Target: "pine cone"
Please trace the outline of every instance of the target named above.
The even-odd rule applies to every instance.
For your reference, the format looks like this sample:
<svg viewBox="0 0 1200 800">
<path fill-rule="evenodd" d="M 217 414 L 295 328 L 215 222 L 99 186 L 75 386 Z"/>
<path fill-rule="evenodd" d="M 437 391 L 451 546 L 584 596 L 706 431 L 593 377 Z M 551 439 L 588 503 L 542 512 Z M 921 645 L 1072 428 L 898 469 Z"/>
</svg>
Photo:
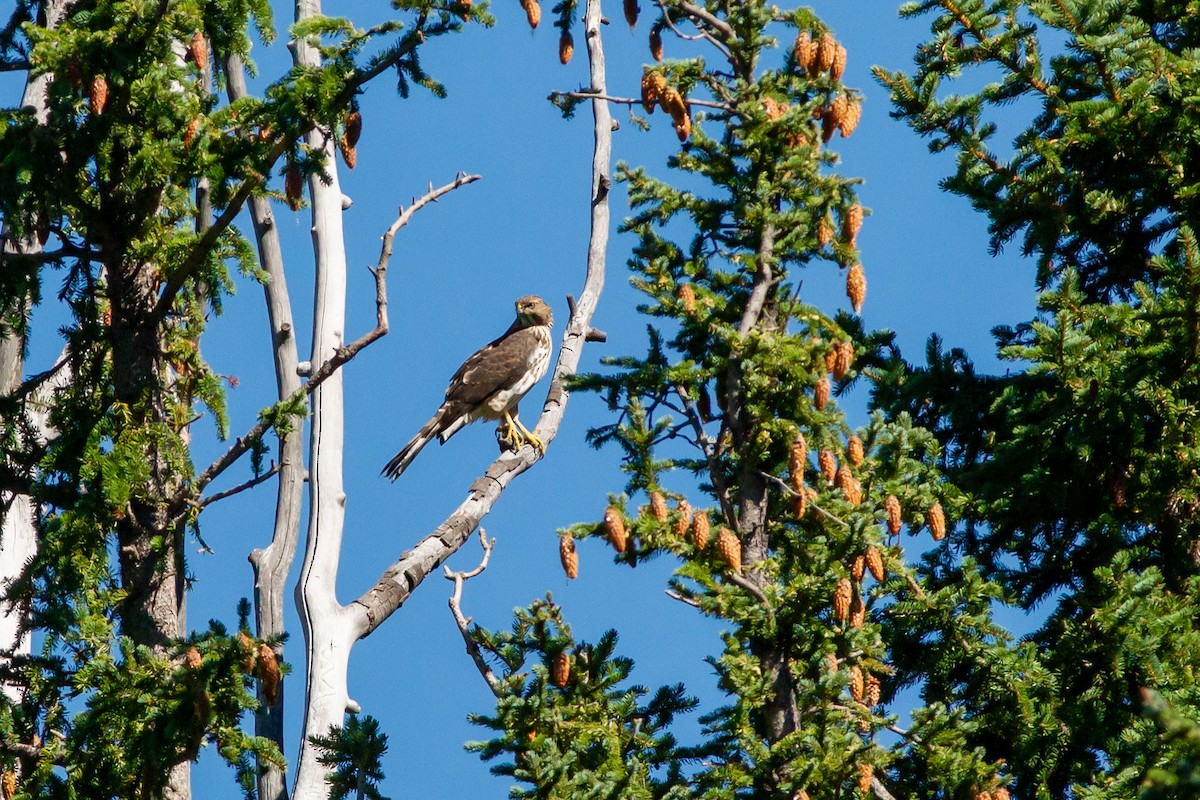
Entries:
<svg viewBox="0 0 1200 800">
<path fill-rule="evenodd" d="M 695 515 L 692 525 L 692 541 L 697 550 L 703 551 L 708 544 L 710 532 L 710 525 L 707 512 L 701 512 Z"/>
<path fill-rule="evenodd" d="M 861 597 L 856 591 L 852 597 L 849 615 L 849 623 L 851 628 L 861 628 L 865 621 L 865 607 Z"/>
<path fill-rule="evenodd" d="M 829 245 L 832 240 L 833 232 L 833 227 L 827 215 L 823 215 L 818 223 L 817 232 L 817 237 L 818 245 L 823 248 Z"/>
<path fill-rule="evenodd" d="M 564 31 L 560 36 L 558 52 L 561 65 L 565 65 L 569 63 L 573 55 L 574 49 L 574 43 L 572 34 L 568 31 Z"/>
<path fill-rule="evenodd" d="M 832 674 L 837 674 L 839 671 L 839 664 L 836 655 L 832 653 L 827 653 L 824 659 L 827 670 Z"/>
<path fill-rule="evenodd" d="M 881 687 L 878 677 L 872 675 L 867 677 L 867 682 L 865 695 L 866 701 L 866 705 L 873 708 L 879 705 L 881 698 Z"/>
<path fill-rule="evenodd" d="M 255 667 L 256 655 L 256 648 L 252 639 L 246 633 L 239 631 L 237 635 L 237 639 L 243 651 L 242 669 L 245 674 L 249 675 L 253 673 Z"/>
<path fill-rule="evenodd" d="M 649 47 L 651 55 L 656 62 L 662 62 L 664 53 L 661 30 L 657 27 L 651 29 L 649 36 Z"/>
<path fill-rule="evenodd" d="M 257 656 L 257 669 L 264 700 L 268 707 L 274 707 L 278 701 L 281 675 L 276 655 L 270 644 L 263 643 L 259 645 Z"/>
<path fill-rule="evenodd" d="M 851 267 L 847 276 L 846 287 L 847 295 L 856 314 L 860 312 L 866 296 L 867 285 L 863 268 L 861 264 L 857 263 Z"/>
<path fill-rule="evenodd" d="M 636 26 L 640 9 L 637 0 L 624 0 L 624 12 L 625 18 L 631 29 Z"/>
<path fill-rule="evenodd" d="M 353 170 L 356 165 L 356 147 L 349 144 L 344 135 L 339 142 L 339 149 L 344 162 L 349 169 Z"/>
<path fill-rule="evenodd" d="M 201 126 L 202 118 L 198 116 L 190 121 L 184 133 L 183 142 L 185 149 L 189 148 Z"/>
<path fill-rule="evenodd" d="M 816 46 L 816 52 L 810 72 L 814 77 L 831 69 L 836 55 L 838 43 L 831 33 L 826 32 L 819 39 Z"/>
<path fill-rule="evenodd" d="M 357 111 L 351 111 L 347 116 L 344 125 L 344 131 L 343 140 L 351 147 L 356 147 L 361 135 L 363 122 L 361 113 Z"/>
<path fill-rule="evenodd" d="M 874 776 L 874 769 L 872 764 L 863 762 L 858 765 L 858 790 L 865 799 L 870 792 Z"/>
<path fill-rule="evenodd" d="M 10 769 L 4 771 L 2 779 L 0 779 L 0 790 L 2 788 L 3 800 L 11 800 L 16 795 L 18 787 L 18 782 L 16 772 Z"/>
<path fill-rule="evenodd" d="M 107 81 L 104 75 L 98 75 L 92 80 L 90 95 L 90 102 L 93 113 L 97 115 L 101 115 L 106 105 L 109 91 Z"/>
<path fill-rule="evenodd" d="M 799 491 L 803 483 L 803 476 L 804 470 L 807 465 L 807 442 L 802 432 L 796 435 L 789 448 L 789 475 L 794 488 Z"/>
<path fill-rule="evenodd" d="M 673 526 L 673 532 L 676 538 L 682 539 L 690 528 L 692 523 L 692 510 L 689 503 L 685 499 L 681 499 L 678 503 L 676 509 L 676 517 Z"/>
<path fill-rule="evenodd" d="M 802 31 L 797 37 L 793 47 L 793 54 L 799 69 L 805 71 L 810 71 L 814 60 L 816 56 L 816 51 L 817 47 L 808 31 Z"/>
<path fill-rule="evenodd" d="M 834 359 L 831 371 L 834 379 L 840 381 L 849 371 L 852 366 L 854 357 L 854 346 L 851 341 L 845 340 L 836 345 L 834 351 Z"/>
<path fill-rule="evenodd" d="M 190 647 L 186 652 L 184 661 L 186 666 L 190 670 L 198 670 L 202 664 L 202 658 L 199 650 L 195 647 Z"/>
<path fill-rule="evenodd" d="M 741 545 L 737 537 L 729 528 L 722 526 L 719 530 L 716 542 L 717 551 L 719 556 L 729 567 L 734 572 L 741 572 Z"/>
<path fill-rule="evenodd" d="M 946 533 L 946 522 L 943 509 L 940 502 L 935 502 L 933 506 L 929 509 L 927 516 L 927 520 L 931 534 L 935 541 L 939 541 L 945 537 Z"/>
<path fill-rule="evenodd" d="M 850 101 L 838 127 L 842 138 L 848 138 L 856 129 L 861 119 L 862 113 L 862 106 L 859 102 Z"/>
<path fill-rule="evenodd" d="M 894 494 L 890 494 L 885 501 L 885 507 L 887 515 L 887 524 L 888 530 L 891 535 L 896 535 L 900 532 L 902 524 L 902 513 L 900 501 Z"/>
<path fill-rule="evenodd" d="M 848 460 L 853 467 L 859 467 L 863 464 L 865 457 L 864 447 L 860 438 L 856 435 L 851 435 L 848 440 L 847 449 L 847 456 Z"/>
<path fill-rule="evenodd" d="M 836 472 L 833 482 L 834 486 L 845 491 L 848 486 L 850 486 L 854 479 L 849 465 L 843 463 Z"/>
<path fill-rule="evenodd" d="M 831 392 L 831 382 L 827 376 L 823 376 L 816 384 L 814 392 L 814 407 L 818 410 L 823 410 L 829 401 Z"/>
<path fill-rule="evenodd" d="M 857 236 L 862 226 L 864 215 L 863 208 L 860 203 L 856 202 L 847 209 L 844 216 L 842 230 L 843 237 L 849 246 L 853 248 L 857 246 L 856 244 Z"/>
<path fill-rule="evenodd" d="M 851 579 L 856 583 L 862 582 L 866 569 L 865 557 L 862 554 L 854 557 L 851 566 Z"/>
<path fill-rule="evenodd" d="M 647 114 L 652 114 L 667 86 L 664 76 L 659 72 L 648 70 L 643 74 L 641 85 L 641 102 Z"/>
<path fill-rule="evenodd" d="M 846 48 L 839 43 L 836 47 L 830 69 L 830 77 L 835 81 L 840 81 L 844 73 L 846 67 L 848 54 Z"/>
<path fill-rule="evenodd" d="M 818 456 L 818 463 L 820 471 L 827 483 L 832 483 L 835 479 L 838 473 L 838 469 L 835 456 L 832 451 L 827 449 L 819 451 Z"/>
<path fill-rule="evenodd" d="M 551 665 L 551 680 L 554 686 L 561 689 L 566 687 L 569 680 L 571 663 L 569 654 L 564 650 L 558 653 Z"/>
<path fill-rule="evenodd" d="M 526 13 L 528 23 L 532 29 L 536 29 L 540 23 L 541 11 L 538 0 L 520 0 L 521 5 Z"/>
<path fill-rule="evenodd" d="M 666 522 L 668 518 L 669 514 L 665 498 L 660 492 L 656 491 L 650 494 L 650 508 L 651 514 L 658 522 Z"/>
<path fill-rule="evenodd" d="M 844 93 L 838 95 L 830 104 L 822 120 L 822 138 L 825 143 L 830 141 L 834 131 L 839 129 L 848 112 L 849 102 Z"/>
<path fill-rule="evenodd" d="M 690 313 L 694 311 L 696 301 L 694 287 L 690 284 L 682 284 L 678 290 L 678 297 L 682 304 L 685 312 Z M 650 107 L 653 108 L 652 104 Z"/>
<path fill-rule="evenodd" d="M 685 142 L 690 136 L 692 125 L 690 116 L 686 113 L 675 120 L 673 126 L 678 138 L 681 142 Z"/>
<path fill-rule="evenodd" d="M 821 115 L 821 139 L 823 143 L 828 143 L 832 138 L 834 133 L 837 129 L 837 122 L 833 114 L 832 107 L 823 111 Z"/>
<path fill-rule="evenodd" d="M 618 553 L 624 553 L 626 548 L 627 534 L 623 516 L 619 509 L 611 505 L 606 511 L 604 517 L 604 522 L 607 540 Z"/>
<path fill-rule="evenodd" d="M 1000 787 L 992 790 L 992 800 L 1010 800 L 1010 794 L 1008 789 L 1004 787 Z"/>
<path fill-rule="evenodd" d="M 798 520 L 804 517 L 807 509 L 808 501 L 808 495 L 805 487 L 801 486 L 792 498 L 793 508 L 794 513 Z"/>
<path fill-rule="evenodd" d="M 578 577 L 579 558 L 574 540 L 569 534 L 560 536 L 559 550 L 561 563 L 567 578 L 572 580 Z"/>
<path fill-rule="evenodd" d="M 833 599 L 833 616 L 836 621 L 840 622 L 845 621 L 849 613 L 850 606 L 853 590 L 850 580 L 846 578 L 840 578 L 837 584 Z"/>
<path fill-rule="evenodd" d="M 865 557 L 865 561 L 867 569 L 876 581 L 883 581 L 886 575 L 880 550 L 875 545 L 868 548 Z"/>
<path fill-rule="evenodd" d="M 207 43 L 202 31 L 196 30 L 190 44 L 190 51 L 192 59 L 201 72 L 206 69 L 208 61 L 208 52 Z"/>
<path fill-rule="evenodd" d="M 285 197 L 290 209 L 297 212 L 300 208 L 302 203 L 303 179 L 300 169 L 296 165 L 292 165 L 287 168 L 285 175 Z"/>
<path fill-rule="evenodd" d="M 984 790 L 976 793 L 974 800 L 993 800 L 993 795 L 989 790 Z"/>
<path fill-rule="evenodd" d="M 854 665 L 850 671 L 850 677 L 849 688 L 852 699 L 857 702 L 861 702 L 864 696 L 865 682 L 863 673 L 859 665 Z"/>
</svg>

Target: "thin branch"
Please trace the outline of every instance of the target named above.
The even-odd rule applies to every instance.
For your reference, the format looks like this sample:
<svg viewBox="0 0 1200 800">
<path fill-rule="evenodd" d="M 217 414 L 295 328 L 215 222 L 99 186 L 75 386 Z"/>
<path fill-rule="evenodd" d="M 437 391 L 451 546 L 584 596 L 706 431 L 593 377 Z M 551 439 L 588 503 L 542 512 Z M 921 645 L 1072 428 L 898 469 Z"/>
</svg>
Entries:
<svg viewBox="0 0 1200 800">
<path fill-rule="evenodd" d="M 872 788 L 879 800 L 898 800 L 882 783 L 878 777 L 872 775 Z"/>
<path fill-rule="evenodd" d="M 725 579 L 752 594 L 766 609 L 769 616 L 773 616 L 773 609 L 764 592 L 758 587 L 737 573 L 730 572 L 724 575 Z"/>
<path fill-rule="evenodd" d="M 476 577 L 486 569 L 495 543 L 495 539 L 488 540 L 484 529 L 480 526 L 479 531 L 480 542 L 483 549 L 483 555 L 478 567 L 468 572 L 455 572 L 444 566 L 444 577 L 454 582 L 454 590 L 448 603 L 467 650 L 480 673 L 494 694 L 500 696 L 500 681 L 488 665 L 478 644 L 470 634 L 469 626 L 472 620 L 461 613 L 461 598 L 463 585 L 466 580 Z"/>
<path fill-rule="evenodd" d="M 450 184 L 430 191 L 414 202 L 407 211 L 402 210 L 399 218 L 389 230 L 379 264 L 371 270 L 375 278 L 377 315 L 376 326 L 351 344 L 337 349 L 333 355 L 316 369 L 304 386 L 287 399 L 284 404 L 291 403 L 309 395 L 339 368 L 354 358 L 361 350 L 386 334 L 388 330 L 386 280 L 387 261 L 391 254 L 391 236 L 408 222 L 413 213 L 449 191 L 480 179 L 478 175 L 460 175 Z M 196 477 L 189 490 L 194 495 L 240 458 L 274 426 L 268 418 L 263 418 L 220 457 Z"/>
<path fill-rule="evenodd" d="M 696 434 L 697 440 L 705 456 L 710 476 L 724 515 L 727 520 L 732 520 L 737 517 L 727 487 L 716 462 L 715 443 L 703 428 L 703 421 L 697 408 L 682 385 L 677 384 L 673 387 L 683 403 L 686 415 Z"/>
<path fill-rule="evenodd" d="M 280 464 L 272 464 L 269 470 L 239 485 L 196 501 L 191 501 L 191 505 L 198 509 L 202 509 L 213 503 L 252 488 L 268 480 L 280 471 Z"/>
<path fill-rule="evenodd" d="M 689 2 L 673 2 L 676 7 L 694 19 L 703 22 L 716 30 L 726 39 L 732 38 L 734 34 L 732 27 L 726 22 L 716 17 L 706 10 Z"/>
<path fill-rule="evenodd" d="M 666 595 L 671 598 L 685 604 L 696 608 L 700 608 L 700 602 L 692 598 L 685 597 L 672 590 L 668 589 L 669 590 L 664 590 Z"/>
<path fill-rule="evenodd" d="M 658 4 L 663 11 L 663 17 L 670 29 L 680 38 L 687 41 L 692 41 L 698 39 L 704 39 L 714 46 L 728 61 L 731 57 L 730 50 L 724 43 L 709 31 L 697 25 L 698 34 L 694 36 L 686 35 L 676 27 L 663 1 L 658 0 Z M 726 24 L 715 18 L 711 18 L 719 24 Z M 731 34 L 731 29 L 726 25 L 726 29 Z M 725 38 L 729 38 L 728 32 Z M 692 23 L 695 24 L 695 18 Z"/>
<path fill-rule="evenodd" d="M 565 92 L 555 91 L 550 94 L 551 98 L 560 98 L 601 100 L 620 105 L 640 105 L 643 101 L 639 98 L 613 96 L 590 91 L 579 91 Z M 691 106 L 705 107 L 735 113 L 735 109 L 731 105 L 712 101 L 685 98 L 685 103 Z"/>
</svg>

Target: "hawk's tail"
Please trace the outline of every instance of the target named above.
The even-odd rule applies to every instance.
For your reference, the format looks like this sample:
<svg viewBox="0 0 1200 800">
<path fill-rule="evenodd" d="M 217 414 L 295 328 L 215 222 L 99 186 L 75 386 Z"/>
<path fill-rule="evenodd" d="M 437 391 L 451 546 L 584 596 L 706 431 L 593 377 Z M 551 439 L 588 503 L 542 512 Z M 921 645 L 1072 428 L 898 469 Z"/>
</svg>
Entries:
<svg viewBox="0 0 1200 800">
<path fill-rule="evenodd" d="M 425 424 L 417 433 L 383 468 L 382 474 L 394 482 L 403 472 L 420 451 L 427 444 L 438 434 L 443 415 L 440 408 L 438 413 Z"/>
</svg>

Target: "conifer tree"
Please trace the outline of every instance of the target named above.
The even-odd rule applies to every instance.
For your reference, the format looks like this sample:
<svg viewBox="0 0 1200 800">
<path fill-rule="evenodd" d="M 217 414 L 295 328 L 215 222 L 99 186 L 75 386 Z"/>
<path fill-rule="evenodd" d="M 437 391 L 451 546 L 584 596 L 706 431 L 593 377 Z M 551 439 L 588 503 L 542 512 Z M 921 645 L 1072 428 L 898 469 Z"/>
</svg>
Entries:
<svg viewBox="0 0 1200 800">
<path fill-rule="evenodd" d="M 995 329 L 998 355 L 1011 365 L 1004 375 L 981 374 L 966 353 L 932 338 L 923 367 L 894 360 L 874 399 L 891 416 L 910 415 L 939 438 L 942 469 L 966 495 L 951 542 L 1027 609 L 1050 611 L 1028 640 L 1040 669 L 1050 675 L 1043 732 L 1014 728 L 986 745 L 990 757 L 1004 759 L 1017 777 L 1021 797 L 1191 797 L 1195 780 L 1193 722 L 1200 714 L 1196 685 L 1200 531 L 1197 527 L 1197 381 L 1198 312 L 1196 164 L 1197 17 L 1193 6 L 1172 2 L 960 2 L 933 0 L 905 5 L 903 14 L 931 18 L 931 36 L 917 51 L 914 72 L 876 70 L 895 106 L 894 114 L 930 140 L 930 150 L 954 153 L 957 169 L 944 185 L 988 217 L 994 251 L 1014 241 L 1037 265 L 1038 309 L 1031 318 Z M 959 79 L 979 73 L 988 83 L 955 95 Z M 1000 718 L 985 709 L 982 723 L 993 727 Z"/>
</svg>

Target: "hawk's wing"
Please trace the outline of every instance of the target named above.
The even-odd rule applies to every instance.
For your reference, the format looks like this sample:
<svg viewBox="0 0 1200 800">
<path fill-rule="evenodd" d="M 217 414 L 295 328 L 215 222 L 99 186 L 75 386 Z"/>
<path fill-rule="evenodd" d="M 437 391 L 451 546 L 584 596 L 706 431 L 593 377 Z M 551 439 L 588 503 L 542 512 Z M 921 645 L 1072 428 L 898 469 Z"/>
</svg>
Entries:
<svg viewBox="0 0 1200 800">
<path fill-rule="evenodd" d="M 523 376 L 531 370 L 530 359 L 542 344 L 540 340 L 544 333 L 536 328 L 523 328 L 505 334 L 482 348 L 467 359 L 452 377 L 446 393 L 446 403 L 454 405 L 456 414 L 469 413 L 482 404 L 498 391 L 517 385 Z"/>
</svg>

